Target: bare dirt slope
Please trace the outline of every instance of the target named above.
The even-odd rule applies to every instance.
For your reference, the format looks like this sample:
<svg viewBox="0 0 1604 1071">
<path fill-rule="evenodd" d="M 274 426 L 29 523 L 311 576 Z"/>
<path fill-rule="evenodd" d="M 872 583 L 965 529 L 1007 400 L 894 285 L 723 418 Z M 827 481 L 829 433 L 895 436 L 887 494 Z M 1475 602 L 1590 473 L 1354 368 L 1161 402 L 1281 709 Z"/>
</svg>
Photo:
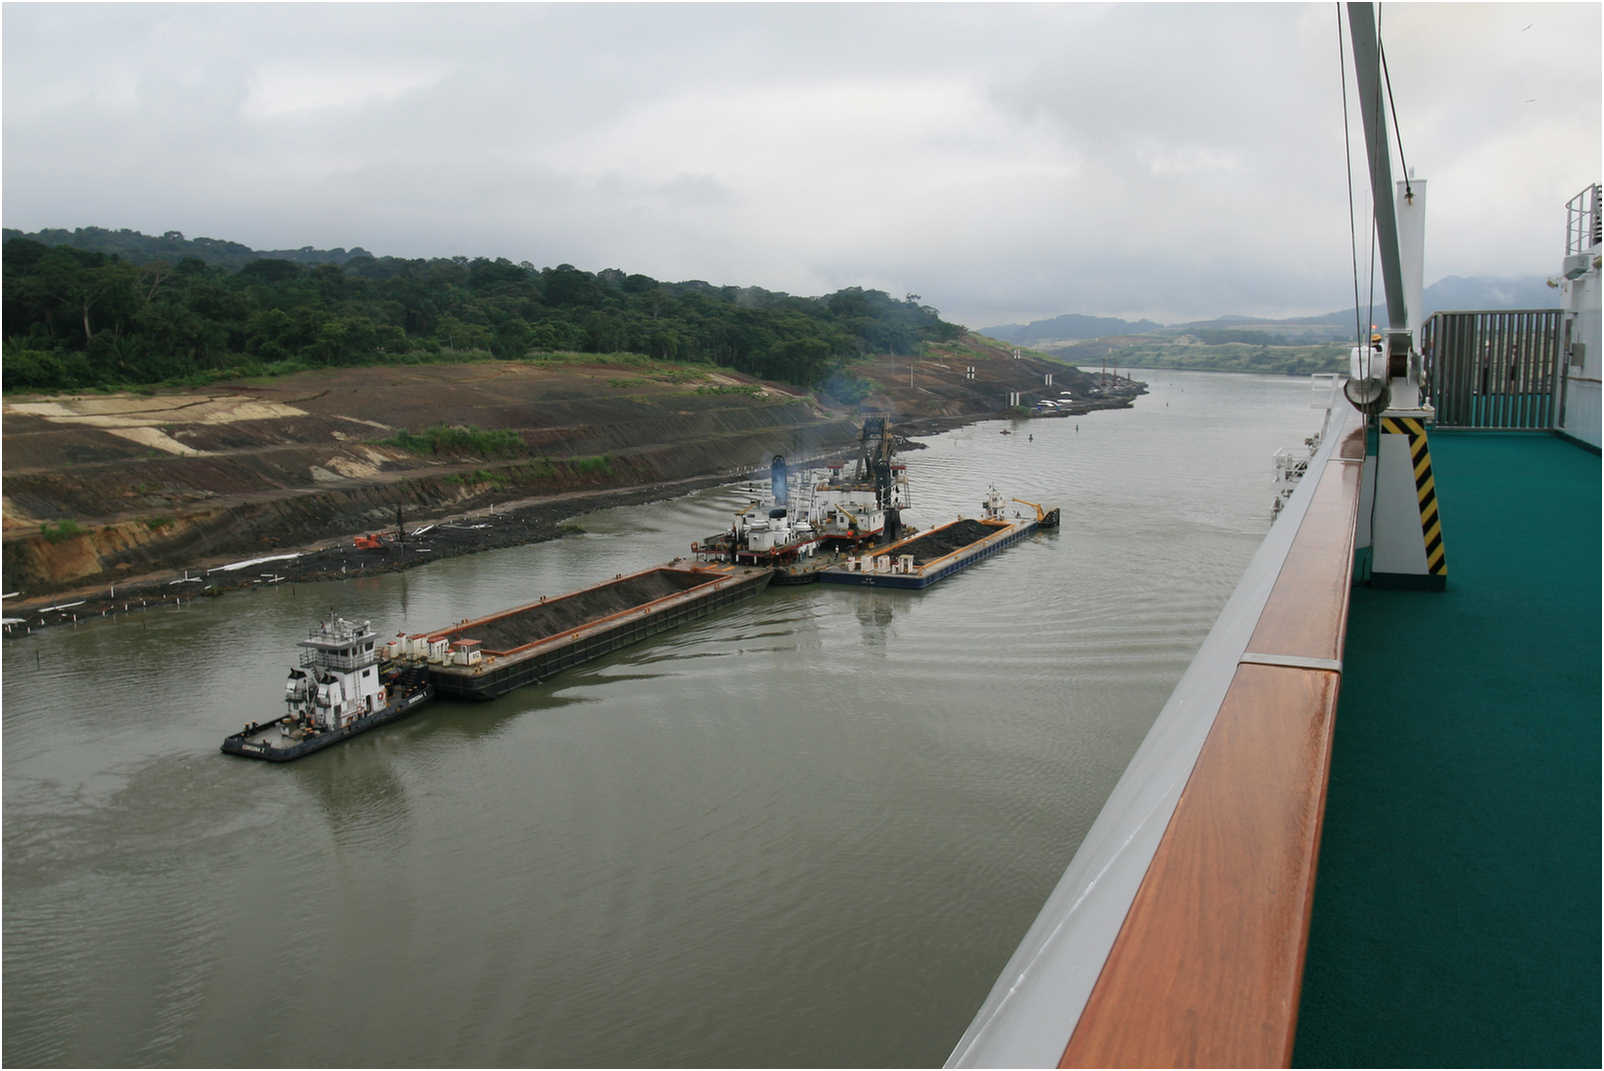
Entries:
<svg viewBox="0 0 1604 1071">
<path fill-rule="evenodd" d="M 1020 392 L 1025 408 L 1042 398 L 1059 400 L 1066 390 L 1074 396 L 1068 412 L 1083 413 L 1096 409 L 1129 407 L 1133 397 L 1145 387 L 1112 376 L 1106 382 L 1097 375 L 1023 352 L 1015 359 L 1015 348 L 972 332 L 952 342 L 929 345 L 918 358 L 880 358 L 857 372 L 876 387 L 866 402 L 899 416 L 905 422 L 921 422 L 934 426 L 973 418 L 978 414 L 995 415 L 1005 410 L 1010 392 Z"/>
<path fill-rule="evenodd" d="M 856 409 L 827 408 L 807 394 L 719 369 L 570 357 L 547 361 L 336 369 L 173 392 L 6 398 L 3 419 L 4 589 L 40 599 L 187 567 L 218 564 L 395 526 L 398 508 L 410 524 L 508 502 L 549 505 L 529 538 L 552 535 L 557 517 L 599 505 L 593 492 L 641 495 L 700 477 L 732 475 L 762 466 L 773 452 L 805 457 L 850 446 L 856 438 Z M 870 360 L 854 370 L 876 386 L 865 404 L 888 410 L 899 423 L 931 417 L 948 424 L 1000 412 L 1009 389 L 1042 392 L 1043 369 L 1056 371 L 1055 388 L 1081 374 L 1060 365 L 1012 360 L 1010 351 L 971 337 L 916 362 L 910 388 L 905 359 Z M 405 449 L 393 442 L 397 434 L 441 424 L 513 432 L 519 445 L 480 454 L 466 448 L 440 455 Z"/>
</svg>

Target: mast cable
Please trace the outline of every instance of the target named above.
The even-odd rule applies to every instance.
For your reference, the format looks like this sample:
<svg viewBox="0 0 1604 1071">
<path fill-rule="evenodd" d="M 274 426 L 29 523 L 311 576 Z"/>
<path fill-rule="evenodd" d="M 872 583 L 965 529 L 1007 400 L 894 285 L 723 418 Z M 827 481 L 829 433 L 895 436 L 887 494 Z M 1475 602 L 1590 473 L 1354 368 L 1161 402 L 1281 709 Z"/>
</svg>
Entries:
<svg viewBox="0 0 1604 1071">
<path fill-rule="evenodd" d="M 1379 7 L 1378 10 L 1378 47 L 1382 69 L 1386 82 L 1386 94 L 1392 114 L 1395 137 L 1399 150 L 1401 167 L 1404 173 L 1407 199 L 1412 203 L 1413 191 L 1401 138 L 1401 128 L 1398 121 L 1394 96 L 1390 81 L 1390 72 L 1386 60 L 1384 46 L 1379 33 Z"/>
<path fill-rule="evenodd" d="M 1347 174 L 1348 198 L 1348 217 L 1350 225 L 1350 247 L 1354 292 L 1355 336 L 1356 346 L 1368 347 L 1359 317 L 1359 279 L 1357 267 L 1357 247 L 1351 155 L 1350 122 L 1349 118 L 1342 30 L 1342 9 L 1340 1 L 1336 5 L 1340 81 L 1344 118 L 1345 163 Z M 1366 360 L 1366 371 L 1368 379 L 1368 354 Z"/>
<path fill-rule="evenodd" d="M 1371 249 L 1369 271 L 1369 303 L 1367 319 L 1374 332 L 1374 280 L 1376 260 L 1376 250 L 1379 228 L 1373 194 L 1370 235 Z M 1372 118 L 1371 129 L 1383 121 L 1380 115 L 1382 79 L 1378 69 L 1376 83 L 1376 114 Z M 1377 3 L 1376 34 L 1378 47 L 1381 37 L 1382 5 Z M 1370 338 L 1367 334 L 1365 338 L 1366 354 L 1366 374 L 1369 379 L 1370 367 L 1369 363 L 1373 348 L 1370 344 Z M 1367 162 L 1374 174 L 1375 159 L 1367 157 Z M 1384 142 L 1378 147 L 1379 153 L 1387 153 L 1387 148 Z M 1367 152 L 1369 147 L 1367 135 Z"/>
</svg>

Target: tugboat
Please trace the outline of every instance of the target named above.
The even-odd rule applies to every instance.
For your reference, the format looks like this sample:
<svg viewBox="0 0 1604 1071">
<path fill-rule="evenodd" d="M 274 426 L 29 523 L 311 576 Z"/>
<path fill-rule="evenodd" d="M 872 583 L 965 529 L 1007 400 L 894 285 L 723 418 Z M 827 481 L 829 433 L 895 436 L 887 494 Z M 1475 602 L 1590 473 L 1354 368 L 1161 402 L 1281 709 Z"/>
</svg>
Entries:
<svg viewBox="0 0 1604 1071">
<path fill-rule="evenodd" d="M 300 643 L 299 665 L 291 668 L 285 688 L 286 714 L 266 723 L 248 723 L 241 731 L 228 736 L 220 747 L 224 753 L 276 762 L 291 761 L 413 712 L 432 698 L 435 692 L 426 669 L 382 661 L 370 621 L 354 622 L 333 615 Z"/>
</svg>

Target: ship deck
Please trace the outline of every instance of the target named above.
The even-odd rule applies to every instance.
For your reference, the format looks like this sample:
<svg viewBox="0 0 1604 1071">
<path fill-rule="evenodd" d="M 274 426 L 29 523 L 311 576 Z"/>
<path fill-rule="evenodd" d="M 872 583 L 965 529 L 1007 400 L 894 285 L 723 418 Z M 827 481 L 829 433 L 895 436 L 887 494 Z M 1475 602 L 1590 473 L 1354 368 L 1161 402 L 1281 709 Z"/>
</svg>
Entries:
<svg viewBox="0 0 1604 1071">
<path fill-rule="evenodd" d="M 1448 588 L 1440 593 L 1353 588 L 1294 1059 L 1301 1066 L 1598 1066 L 1601 1034 L 1600 949 L 1600 461 L 1596 454 L 1549 434 L 1434 431 L 1430 439 L 1448 558 Z"/>
<path fill-rule="evenodd" d="M 283 715 L 279 715 L 257 726 L 254 730 L 241 736 L 241 742 L 254 747 L 265 745 L 274 748 L 284 747 L 293 742 L 282 736 L 279 723 Z"/>
<path fill-rule="evenodd" d="M 1594 1066 L 1600 1057 L 1600 455 L 1549 433 L 1433 432 L 1430 441 L 1448 565 L 1446 591 L 1376 589 L 1354 577 L 1363 435 L 1351 410 L 1337 408 L 1322 447 L 1056 887 L 949 1059 L 950 1066 Z"/>
</svg>

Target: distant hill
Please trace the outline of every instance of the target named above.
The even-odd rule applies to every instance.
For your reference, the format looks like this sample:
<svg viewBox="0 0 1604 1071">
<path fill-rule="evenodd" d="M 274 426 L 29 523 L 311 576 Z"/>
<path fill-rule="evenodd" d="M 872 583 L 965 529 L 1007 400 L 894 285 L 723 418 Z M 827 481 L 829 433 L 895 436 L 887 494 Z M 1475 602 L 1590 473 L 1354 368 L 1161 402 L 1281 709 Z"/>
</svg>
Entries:
<svg viewBox="0 0 1604 1071">
<path fill-rule="evenodd" d="M 1491 309 L 1533 309 L 1558 307 L 1561 299 L 1559 290 L 1548 287 L 1544 275 L 1518 277 L 1473 277 L 1447 276 L 1424 290 L 1424 299 L 1427 312 Z"/>
<path fill-rule="evenodd" d="M 1383 298 L 1375 309 L 1340 310 L 1318 316 L 1274 319 L 1229 315 L 1214 319 L 1140 329 L 1127 321 L 1104 319 L 1101 323 L 1130 325 L 1118 333 L 1092 338 L 1069 334 L 1036 342 L 1037 347 L 1063 361 L 1084 366 L 1108 364 L 1117 367 L 1166 368 L 1303 375 L 1315 371 L 1342 371 L 1357 327 L 1369 312 L 1378 324 L 1387 317 Z M 1559 295 L 1542 276 L 1496 278 L 1448 276 L 1423 291 L 1426 312 L 1558 307 Z M 1060 317 L 1028 326 L 1086 323 L 1100 322 L 1093 317 Z M 997 327 L 982 332 L 1000 338 Z"/>
<path fill-rule="evenodd" d="M 1286 338 L 1308 341 L 1349 337 L 1357 317 L 1352 307 L 1320 315 L 1277 319 L 1225 314 L 1214 319 L 1164 325 L 1149 320 L 1131 321 L 1118 318 L 1068 314 L 1023 325 L 1011 324 L 981 328 L 978 333 L 1001 340 L 1021 344 L 1060 342 L 1131 335 L 1216 333 L 1228 329 L 1258 330 L 1282 328 Z M 1444 311 L 1544 308 L 1558 307 L 1559 292 L 1547 286 L 1544 275 L 1513 277 L 1447 276 L 1422 291 L 1427 314 Z M 1385 298 L 1379 294 L 1374 318 L 1379 324 L 1385 315 Z"/>
<path fill-rule="evenodd" d="M 1440 311 L 1451 311 L 1558 308 L 1560 292 L 1548 286 L 1545 276 L 1502 277 L 1478 277 L 1448 276 L 1423 289 L 1423 301 L 1427 316 Z M 1320 316 L 1269 322 L 1304 325 L 1327 324 L 1348 327 L 1356 322 L 1355 309 L 1349 308 Z M 1381 323 L 1385 314 L 1385 298 L 1379 293 L 1373 321 Z"/>
<path fill-rule="evenodd" d="M 1165 326 L 1150 320 L 1130 321 L 1117 318 L 1070 314 L 1066 314 L 1047 320 L 1036 321 L 1026 325 L 1011 324 L 980 328 L 980 334 L 1003 341 L 1024 345 L 1045 341 L 1097 338 L 1118 335 L 1145 333 L 1161 329 Z"/>
<path fill-rule="evenodd" d="M 372 258 L 373 254 L 360 247 L 321 250 L 308 246 L 293 250 L 254 250 L 240 243 L 204 237 L 188 239 L 179 231 L 169 231 L 160 236 L 147 235 L 134 230 L 82 227 L 74 229 L 47 228 L 31 234 L 12 228 L 4 228 L 2 241 L 24 238 L 49 246 L 62 246 L 115 256 L 128 263 L 139 265 L 162 261 L 176 262 L 193 257 L 209 265 L 237 270 L 258 259 L 277 259 L 305 265 L 345 264 L 355 259 Z"/>
</svg>

